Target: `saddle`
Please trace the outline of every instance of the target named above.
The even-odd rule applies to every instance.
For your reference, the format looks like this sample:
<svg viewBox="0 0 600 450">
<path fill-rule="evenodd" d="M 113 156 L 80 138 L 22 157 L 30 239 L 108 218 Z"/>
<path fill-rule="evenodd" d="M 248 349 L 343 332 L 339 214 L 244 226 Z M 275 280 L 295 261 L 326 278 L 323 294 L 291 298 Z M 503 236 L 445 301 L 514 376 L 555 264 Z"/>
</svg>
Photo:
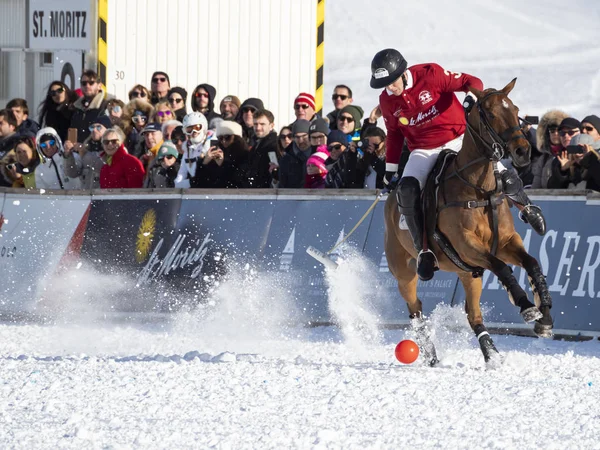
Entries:
<svg viewBox="0 0 600 450">
<path fill-rule="evenodd" d="M 466 271 L 471 272 L 474 278 L 483 276 L 484 269 L 480 267 L 475 267 L 471 266 L 462 260 L 448 239 L 439 229 L 437 224 L 439 211 L 438 206 L 438 195 L 441 182 L 445 177 L 446 170 L 457 155 L 455 151 L 444 149 L 439 154 L 435 164 L 427 179 L 425 186 L 422 192 L 421 201 L 425 232 L 429 242 L 434 241 L 448 258 L 460 269 Z M 471 201 L 467 202 L 448 203 L 443 207 L 450 206 L 461 206 L 465 208 L 475 208 L 487 206 L 490 202 L 484 202 Z"/>
</svg>

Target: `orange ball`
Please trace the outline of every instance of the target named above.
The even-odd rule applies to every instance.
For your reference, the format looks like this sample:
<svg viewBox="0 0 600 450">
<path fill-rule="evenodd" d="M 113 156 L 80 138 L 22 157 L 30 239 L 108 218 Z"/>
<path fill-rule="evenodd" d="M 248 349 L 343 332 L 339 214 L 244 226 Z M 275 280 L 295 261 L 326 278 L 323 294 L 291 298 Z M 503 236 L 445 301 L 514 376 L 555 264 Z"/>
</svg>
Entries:
<svg viewBox="0 0 600 450">
<path fill-rule="evenodd" d="M 406 364 L 410 364 L 416 361 L 419 355 L 419 347 L 414 341 L 410 340 L 403 340 L 396 345 L 395 351 L 395 355 L 399 362 Z"/>
</svg>

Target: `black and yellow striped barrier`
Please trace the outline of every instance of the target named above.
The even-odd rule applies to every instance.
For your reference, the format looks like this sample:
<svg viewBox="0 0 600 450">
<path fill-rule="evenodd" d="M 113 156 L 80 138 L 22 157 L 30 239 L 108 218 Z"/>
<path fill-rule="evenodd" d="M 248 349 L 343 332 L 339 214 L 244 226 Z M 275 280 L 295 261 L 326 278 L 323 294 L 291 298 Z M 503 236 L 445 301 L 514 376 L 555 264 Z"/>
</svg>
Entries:
<svg viewBox="0 0 600 450">
<path fill-rule="evenodd" d="M 324 64 L 324 31 L 325 9 L 325 0 L 317 0 L 317 35 L 316 58 L 316 80 L 315 99 L 316 113 L 321 115 L 323 107 L 323 84 L 324 76 L 323 78 Z"/>
<path fill-rule="evenodd" d="M 98 0 L 98 44 L 97 48 L 98 68 L 98 74 L 101 81 L 106 87 L 107 84 L 107 61 L 108 57 L 107 42 L 107 32 L 108 10 L 108 0 Z"/>
</svg>

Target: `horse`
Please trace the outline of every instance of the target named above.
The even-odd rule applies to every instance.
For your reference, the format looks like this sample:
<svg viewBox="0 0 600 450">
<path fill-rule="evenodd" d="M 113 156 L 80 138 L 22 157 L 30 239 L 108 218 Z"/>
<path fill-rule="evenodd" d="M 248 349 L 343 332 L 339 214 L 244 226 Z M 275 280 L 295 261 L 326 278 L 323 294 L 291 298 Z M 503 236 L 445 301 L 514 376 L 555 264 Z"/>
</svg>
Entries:
<svg viewBox="0 0 600 450">
<path fill-rule="evenodd" d="M 480 307 L 483 269 L 494 273 L 508 293 L 510 301 L 519 308 L 525 322 L 535 322 L 534 331 L 539 337 L 552 337 L 553 322 L 550 313 L 552 302 L 545 278 L 536 259 L 525 251 L 521 237 L 515 230 L 508 200 L 502 193 L 497 163 L 507 154 L 516 168 L 527 166 L 530 162 L 530 146 L 519 124 L 518 109 L 508 97 L 516 82 L 516 77 L 502 89 L 470 90 L 477 98 L 476 106 L 466 115 L 466 128 L 461 149 L 438 180 L 437 201 L 433 201 L 429 213 L 438 213 L 433 223 L 447 239 L 464 264 L 460 267 L 447 256 L 432 236 L 431 228 L 425 232 L 428 246 L 437 256 L 439 269 L 457 273 L 466 293 L 465 309 L 469 323 L 479 342 L 486 364 L 491 365 L 501 363 L 502 359 L 485 327 Z M 397 281 L 400 294 L 407 303 L 411 326 L 416 333 L 416 339 L 426 363 L 432 366 L 439 362 L 422 311 L 422 304 L 417 295 L 416 252 L 409 232 L 400 228 L 400 214 L 395 195 L 388 195 L 384 210 L 385 229 L 384 244 L 389 269 Z M 508 263 L 526 269 L 536 305 L 529 301 L 527 294 L 515 278 Z"/>
</svg>

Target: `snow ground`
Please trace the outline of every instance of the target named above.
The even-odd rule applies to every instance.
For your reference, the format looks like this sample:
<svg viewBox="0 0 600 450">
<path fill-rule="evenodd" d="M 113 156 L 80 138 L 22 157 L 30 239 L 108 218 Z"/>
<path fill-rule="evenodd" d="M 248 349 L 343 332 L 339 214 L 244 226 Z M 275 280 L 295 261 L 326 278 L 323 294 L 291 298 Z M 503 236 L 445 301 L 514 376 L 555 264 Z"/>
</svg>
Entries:
<svg viewBox="0 0 600 450">
<path fill-rule="evenodd" d="M 227 286 L 213 312 L 182 313 L 160 323 L 110 324 L 93 310 L 71 298 L 57 321 L 46 324 L 0 324 L 0 448 L 96 449 L 159 448 L 275 449 L 290 448 L 338 449 L 506 448 L 600 448 L 600 413 L 597 406 L 599 397 L 600 343 L 548 341 L 510 336 L 493 336 L 506 361 L 498 370 L 485 370 L 482 355 L 461 311 L 440 306 L 431 318 L 441 363 L 439 367 L 403 366 L 394 360 L 394 346 L 410 332 L 377 330 L 377 319 L 351 277 L 332 277 L 331 309 L 339 319 L 340 327 L 308 329 L 285 325 L 286 303 L 260 302 L 261 292 L 249 297 L 236 286 Z M 328 0 L 326 16 L 326 98 L 338 82 L 354 87 L 356 103 L 370 111 L 379 95 L 368 87 L 371 57 L 377 51 L 388 46 L 400 49 L 411 64 L 434 61 L 451 70 L 469 72 L 482 78 L 486 86 L 501 87 L 516 76 L 520 79 L 511 96 L 525 114 L 540 115 L 549 108 L 560 107 L 577 117 L 600 112 L 598 5 L 588 0 L 559 1 L 483 0 L 396 2 L 376 0 L 369 2 Z"/>
</svg>

